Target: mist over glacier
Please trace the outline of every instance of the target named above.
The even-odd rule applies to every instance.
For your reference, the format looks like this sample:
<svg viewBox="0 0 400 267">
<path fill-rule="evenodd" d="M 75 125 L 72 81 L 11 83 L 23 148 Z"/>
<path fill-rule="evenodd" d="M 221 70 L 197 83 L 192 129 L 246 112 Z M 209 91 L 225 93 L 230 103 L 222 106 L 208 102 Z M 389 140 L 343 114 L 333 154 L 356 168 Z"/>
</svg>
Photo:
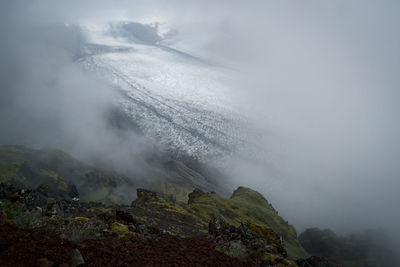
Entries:
<svg viewBox="0 0 400 267">
<path fill-rule="evenodd" d="M 334 2 L 252 1 L 248 3 L 237 1 L 171 1 L 167 3 L 162 1 L 67 1 L 4 1 L 0 4 L 1 26 L 0 106 L 1 143 L 20 143 L 36 147 L 55 146 L 82 157 L 99 156 L 123 166 L 141 167 L 141 163 L 133 164 L 129 157 L 139 158 L 156 144 L 169 149 L 178 156 L 187 155 L 214 162 L 223 157 L 222 169 L 230 179 L 227 186 L 248 185 L 263 193 L 283 215 L 300 230 L 310 226 L 329 227 L 342 232 L 351 232 L 362 228 L 383 227 L 398 235 L 399 211 L 395 206 L 399 201 L 399 96 L 399 4 L 395 1 L 338 1 Z M 117 106 L 134 121 L 144 134 L 133 131 L 115 131 L 104 118 L 107 111 Z M 150 32 L 158 25 L 160 32 L 137 36 L 139 30 L 131 23 L 138 23 Z"/>
</svg>

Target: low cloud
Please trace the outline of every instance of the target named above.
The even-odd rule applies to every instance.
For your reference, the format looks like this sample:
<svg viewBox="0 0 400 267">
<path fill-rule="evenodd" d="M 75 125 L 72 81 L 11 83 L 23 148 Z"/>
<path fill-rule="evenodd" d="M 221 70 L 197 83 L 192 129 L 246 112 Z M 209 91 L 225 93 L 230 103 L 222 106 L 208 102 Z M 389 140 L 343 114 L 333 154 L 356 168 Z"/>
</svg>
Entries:
<svg viewBox="0 0 400 267">
<path fill-rule="evenodd" d="M 294 222 L 299 229 L 312 226 L 331 227 L 344 233 L 367 227 L 384 227 L 399 235 L 400 214 L 393 205 L 400 202 L 398 194 L 400 169 L 398 164 L 400 145 L 397 139 L 400 133 L 399 108 L 399 54 L 400 39 L 398 35 L 400 5 L 395 1 L 376 2 L 372 1 L 310 1 L 306 2 L 280 1 L 253 1 L 249 3 L 241 1 L 172 1 L 167 4 L 161 1 L 154 1 L 150 3 L 121 1 L 69 1 L 65 3 L 58 1 L 3 1 L 0 5 L 1 26 L 0 109 L 1 132 L 0 143 L 20 143 L 32 146 L 55 146 L 85 157 L 104 154 L 107 159 L 120 158 L 133 152 L 128 148 L 135 146 L 136 156 L 152 145 L 132 132 L 116 132 L 104 118 L 104 114 L 115 106 L 115 92 L 105 84 L 74 65 L 75 46 L 79 41 L 79 34 L 64 25 L 86 19 L 127 18 L 140 21 L 147 17 L 160 17 L 179 33 L 175 41 L 195 54 L 219 62 L 236 70 L 238 81 L 231 91 L 238 111 L 263 134 L 256 133 L 259 138 L 249 141 L 259 147 L 262 161 L 244 159 L 239 155 L 232 156 L 232 186 L 244 184 L 263 192 L 290 222 Z"/>
</svg>

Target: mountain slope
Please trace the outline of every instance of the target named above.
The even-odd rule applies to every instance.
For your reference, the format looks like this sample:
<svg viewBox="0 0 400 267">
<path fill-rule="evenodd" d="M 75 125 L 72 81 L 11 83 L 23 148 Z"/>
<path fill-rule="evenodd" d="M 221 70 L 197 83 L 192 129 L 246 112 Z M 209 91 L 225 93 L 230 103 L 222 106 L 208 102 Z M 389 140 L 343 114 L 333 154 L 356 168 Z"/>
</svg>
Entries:
<svg viewBox="0 0 400 267">
<path fill-rule="evenodd" d="M 227 155 L 243 142 L 240 124 L 240 116 L 235 112 L 230 97 L 230 85 L 233 75 L 226 69 L 209 63 L 187 53 L 168 47 L 163 43 L 165 37 L 159 35 L 156 27 L 132 22 L 109 22 L 105 23 L 87 23 L 79 26 L 85 41 L 82 44 L 82 55 L 77 62 L 87 70 L 91 71 L 108 83 L 120 93 L 119 105 L 139 126 L 145 135 L 153 138 L 166 147 L 179 158 L 187 155 L 205 161 L 211 161 L 214 157 Z"/>
<path fill-rule="evenodd" d="M 99 201 L 109 203 L 122 202 L 126 202 L 131 200 L 124 199 L 124 195 L 117 194 L 120 186 L 133 187 L 134 185 L 128 178 L 111 171 L 106 171 L 98 169 L 77 160 L 62 151 L 54 149 L 47 149 L 35 150 L 20 146 L 0 146 L 0 182 L 8 182 L 20 188 L 24 188 L 33 189 L 42 184 L 49 185 L 52 192 L 57 192 L 56 196 L 61 199 L 79 197 L 85 201 Z"/>
<path fill-rule="evenodd" d="M 308 255 L 298 243 L 295 229 L 282 219 L 262 195 L 248 188 L 241 187 L 236 190 L 230 198 L 224 198 L 214 192 L 206 193 L 198 188 L 198 186 L 207 191 L 207 182 L 204 177 L 179 162 L 172 160 L 163 163 L 164 169 L 158 169 L 158 171 L 164 170 L 167 180 L 160 179 L 149 179 L 153 182 L 146 183 L 158 189 L 158 193 L 146 190 L 138 190 L 137 199 L 133 201 L 131 206 L 120 206 L 120 208 L 135 216 L 136 220 L 150 226 L 165 230 L 176 235 L 190 236 L 207 233 L 210 221 L 218 218 L 233 226 L 238 227 L 244 222 L 250 222 L 257 229 L 272 229 L 284 242 L 288 255 L 292 258 L 303 258 Z M 53 192 L 54 197 L 60 201 L 69 201 L 74 197 L 79 196 L 82 201 L 97 201 L 110 204 L 123 203 L 134 199 L 139 181 L 132 180 L 128 177 L 108 170 L 100 170 L 77 160 L 60 150 L 50 149 L 34 150 L 19 146 L 0 146 L 0 182 L 7 182 L 23 189 L 32 189 L 44 183 L 50 186 L 49 192 Z M 75 188 L 75 195 L 70 193 L 71 188 Z M 274 237 L 276 244 L 280 244 L 280 240 Z M 61 208 L 70 205 L 64 203 Z M 92 212 L 97 212 L 95 208 Z M 28 168 L 29 172 L 24 170 Z M 17 194 L 26 194 L 22 192 Z"/>
</svg>

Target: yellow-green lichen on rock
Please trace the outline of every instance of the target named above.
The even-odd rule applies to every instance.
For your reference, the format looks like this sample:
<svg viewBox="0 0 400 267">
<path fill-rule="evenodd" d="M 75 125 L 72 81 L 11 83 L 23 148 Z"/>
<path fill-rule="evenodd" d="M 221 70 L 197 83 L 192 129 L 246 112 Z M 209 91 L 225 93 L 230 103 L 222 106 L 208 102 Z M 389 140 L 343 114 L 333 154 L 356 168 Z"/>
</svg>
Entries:
<svg viewBox="0 0 400 267">
<path fill-rule="evenodd" d="M 136 234 L 135 233 L 130 231 L 128 227 L 128 226 L 125 225 L 117 222 L 115 222 L 111 224 L 110 228 L 110 232 L 115 234 L 118 235 L 118 238 L 131 238 L 136 236 Z"/>
<path fill-rule="evenodd" d="M 76 221 L 87 222 L 89 221 L 89 218 L 85 217 L 82 217 L 78 216 L 79 217 L 74 217 L 70 220 Z"/>
<path fill-rule="evenodd" d="M 143 189 L 137 189 L 137 199 L 132 202 L 131 206 L 144 205 L 150 207 L 152 207 L 152 210 L 158 211 L 164 211 L 187 215 L 192 217 L 192 215 L 187 209 L 184 205 L 180 205 L 180 204 L 169 201 L 163 197 L 158 195 L 157 193 L 149 190 Z"/>
<path fill-rule="evenodd" d="M 273 244 L 279 247 L 282 239 L 285 248 L 290 258 L 305 258 L 309 256 L 306 251 L 302 248 L 297 239 L 296 229 L 279 216 L 275 210 L 262 195 L 255 191 L 244 187 L 239 187 L 229 199 L 224 198 L 213 192 L 207 193 L 197 189 L 188 195 L 188 204 L 176 203 L 171 202 L 154 192 L 138 188 L 137 199 L 132 202 L 132 209 L 134 209 L 134 213 L 141 213 L 146 214 L 147 211 L 152 211 L 151 219 L 161 225 L 163 221 L 170 223 L 176 223 L 175 228 L 175 233 L 184 233 L 185 231 L 179 222 L 190 222 L 192 228 L 196 228 L 198 232 L 207 233 L 209 222 L 214 218 L 220 218 L 229 224 L 237 227 L 243 222 L 249 222 L 254 231 L 263 236 Z M 173 221 L 167 221 L 170 217 L 179 218 L 179 220 Z"/>
<path fill-rule="evenodd" d="M 289 257 L 294 258 L 304 258 L 310 255 L 302 248 L 297 239 L 297 234 L 295 229 L 278 215 L 277 211 L 270 204 L 261 194 L 249 188 L 243 187 L 239 187 L 233 194 L 230 199 L 225 199 L 214 193 L 205 193 L 198 190 L 194 190 L 194 195 L 189 195 L 189 209 L 206 220 L 210 220 L 213 216 L 220 217 L 230 224 L 237 226 L 242 222 L 250 222 L 256 228 L 257 225 L 271 229 L 282 237 Z"/>
<path fill-rule="evenodd" d="M 266 199 L 259 193 L 249 188 L 243 187 L 239 187 L 233 194 L 230 201 L 241 208 L 235 210 L 240 216 L 240 217 L 252 222 L 265 226 L 272 229 L 282 237 L 284 241 L 286 250 L 287 250 L 290 257 L 295 258 L 305 258 L 309 256 L 307 252 L 302 248 L 297 239 L 297 233 L 294 227 L 277 214 L 278 213 Z"/>
<path fill-rule="evenodd" d="M 189 195 L 188 209 L 194 214 L 201 217 L 208 223 L 212 218 L 217 217 L 221 218 L 228 223 L 233 225 L 238 226 L 242 220 L 234 210 L 230 204 L 228 199 L 223 198 L 215 193 L 205 193 L 200 190 L 196 189 Z"/>
<path fill-rule="evenodd" d="M 263 254 L 259 257 L 263 260 L 269 263 L 270 265 L 278 267 L 297 267 L 298 265 L 294 262 L 284 258 L 278 255 L 269 253 L 261 253 Z"/>
</svg>

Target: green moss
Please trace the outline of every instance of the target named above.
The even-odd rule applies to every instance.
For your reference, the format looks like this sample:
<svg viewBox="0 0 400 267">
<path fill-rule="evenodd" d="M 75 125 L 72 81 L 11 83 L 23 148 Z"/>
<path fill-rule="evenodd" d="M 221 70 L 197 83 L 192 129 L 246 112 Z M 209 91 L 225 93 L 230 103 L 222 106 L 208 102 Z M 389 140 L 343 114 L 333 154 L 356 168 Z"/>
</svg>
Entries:
<svg viewBox="0 0 400 267">
<path fill-rule="evenodd" d="M 22 228 L 34 228 L 41 227 L 45 225 L 49 222 L 49 218 L 44 216 L 36 215 L 28 213 L 25 213 L 24 210 L 7 200 L 0 200 L 0 214 L 2 213 L 7 214 L 7 218 L 11 221 L 10 222 Z"/>
<path fill-rule="evenodd" d="M 150 185 L 149 187 L 153 190 L 158 192 L 165 196 L 173 196 L 174 200 L 178 203 L 187 203 L 188 199 L 188 194 L 194 189 L 177 185 L 165 182 L 164 181 L 155 179 Z"/>
<path fill-rule="evenodd" d="M 188 215 L 192 215 L 184 208 L 181 205 L 169 202 L 164 199 L 160 197 L 149 203 L 154 204 L 167 211 L 172 212 Z"/>
<path fill-rule="evenodd" d="M 297 239 L 297 234 L 295 228 L 280 217 L 275 210 L 261 194 L 251 189 L 243 187 L 239 187 L 234 193 L 230 199 L 233 204 L 239 207 L 239 209 L 235 210 L 241 217 L 248 221 L 265 226 L 270 228 L 283 237 L 286 250 L 291 258 L 304 258 L 309 257 L 309 254 L 302 248 Z"/>
<path fill-rule="evenodd" d="M 231 257 L 242 259 L 244 259 L 246 255 L 241 251 L 232 248 L 230 247 L 225 246 L 221 247 L 217 247 L 216 250 Z"/>
<path fill-rule="evenodd" d="M 68 192 L 69 188 L 69 186 L 67 182 L 55 172 L 50 170 L 41 169 L 40 172 L 42 174 L 46 176 L 51 178 L 54 183 L 55 184 L 57 185 L 57 189 L 64 192 Z"/>
<path fill-rule="evenodd" d="M 185 205 L 168 201 L 163 197 L 159 196 L 153 192 L 149 191 L 148 192 L 148 193 L 145 192 L 135 200 L 132 203 L 132 205 L 141 205 L 150 206 L 152 210 L 158 210 L 162 212 L 163 211 L 172 212 L 180 214 L 189 216 L 193 216 L 194 215 L 190 212 L 189 212 Z"/>
<path fill-rule="evenodd" d="M 125 225 L 117 222 L 115 222 L 111 224 L 110 228 L 110 232 L 117 233 L 117 234 L 122 233 L 129 231 L 128 228 L 129 227 Z"/>
<path fill-rule="evenodd" d="M 271 265 L 278 267 L 297 267 L 297 264 L 287 259 L 280 257 L 279 255 L 267 253 L 262 253 L 259 255 L 257 255 L 258 258 L 262 260 L 267 262 L 270 266 Z"/>
<path fill-rule="evenodd" d="M 248 188 L 243 187 L 239 187 L 234 193 L 230 199 L 223 198 L 216 194 L 208 193 L 198 194 L 192 203 L 188 205 L 188 209 L 196 216 L 207 222 L 214 217 L 220 217 L 230 224 L 235 226 L 239 226 L 241 222 L 247 221 L 252 223 L 254 227 L 271 240 L 277 239 L 267 235 L 271 229 L 279 235 L 283 237 L 286 250 L 291 258 L 305 258 L 309 256 L 297 241 L 297 234 L 294 228 L 281 218 L 273 208 L 263 196 L 257 192 Z M 266 232 L 262 232 L 260 227 Z"/>
<path fill-rule="evenodd" d="M 243 200 L 247 202 L 252 202 L 250 203 L 261 205 L 269 205 L 268 201 L 264 198 L 264 196 L 257 192 L 249 188 L 245 187 L 238 187 L 234 192 L 232 196 L 231 195 L 231 199 L 239 199 Z"/>
<path fill-rule="evenodd" d="M 23 184 L 26 184 L 27 182 L 25 178 L 26 177 L 21 176 L 18 174 L 24 162 L 0 162 L 0 182 L 9 182 L 13 180 L 17 181 Z"/>
<path fill-rule="evenodd" d="M 137 236 L 136 233 L 129 231 L 130 232 L 126 232 L 119 236 L 120 239 L 128 239 L 133 238 Z"/>
<path fill-rule="evenodd" d="M 279 235 L 278 235 L 271 229 L 262 225 L 249 222 L 248 223 L 249 227 L 252 231 L 256 233 L 260 236 L 266 239 L 269 244 L 274 247 L 278 249 L 278 251 L 283 251 L 284 249 L 281 243 Z"/>
<path fill-rule="evenodd" d="M 88 222 L 89 220 L 89 218 L 83 217 L 75 217 L 73 218 L 70 219 L 74 221 Z"/>
<path fill-rule="evenodd" d="M 241 220 L 240 216 L 236 213 L 234 209 L 231 207 L 229 199 L 223 198 L 216 194 L 210 193 L 206 193 L 196 197 L 193 202 L 189 205 L 189 209 L 196 215 L 201 217 L 208 223 L 212 218 L 217 217 L 221 218 L 230 224 L 237 226 L 240 224 Z"/>
<path fill-rule="evenodd" d="M 128 226 L 125 225 L 117 222 L 114 222 L 110 227 L 110 232 L 115 234 L 118 235 L 119 238 L 131 238 L 136 236 L 137 235 L 133 232 L 129 231 Z"/>
</svg>

